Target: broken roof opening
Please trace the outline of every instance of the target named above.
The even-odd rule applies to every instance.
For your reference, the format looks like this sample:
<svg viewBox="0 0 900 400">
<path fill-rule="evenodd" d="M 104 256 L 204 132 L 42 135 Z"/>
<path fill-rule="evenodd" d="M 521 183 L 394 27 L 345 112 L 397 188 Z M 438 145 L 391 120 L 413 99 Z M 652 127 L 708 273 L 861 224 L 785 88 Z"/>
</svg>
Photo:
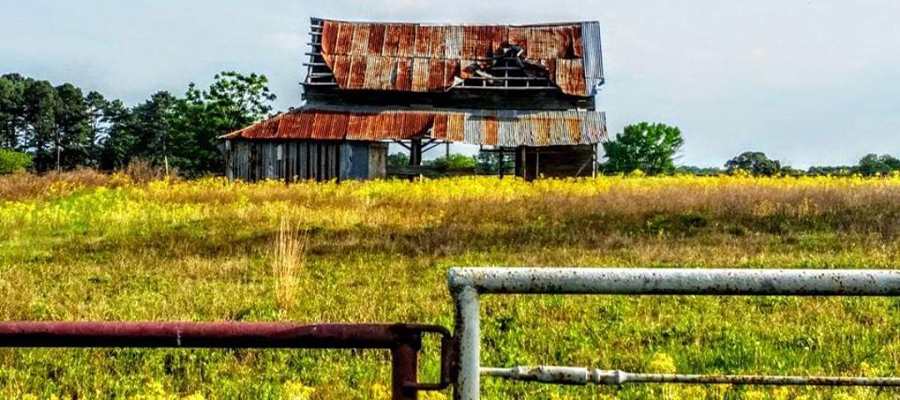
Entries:
<svg viewBox="0 0 900 400">
<path fill-rule="evenodd" d="M 496 25 L 443 25 L 353 22 L 337 21 L 312 18 L 309 71 L 305 85 L 311 87 L 324 86 L 347 90 L 373 90 L 411 92 L 438 92 L 462 88 L 472 89 L 485 88 L 511 90 L 558 90 L 568 96 L 592 97 L 603 82 L 599 22 L 588 22 L 518 26 Z"/>
</svg>

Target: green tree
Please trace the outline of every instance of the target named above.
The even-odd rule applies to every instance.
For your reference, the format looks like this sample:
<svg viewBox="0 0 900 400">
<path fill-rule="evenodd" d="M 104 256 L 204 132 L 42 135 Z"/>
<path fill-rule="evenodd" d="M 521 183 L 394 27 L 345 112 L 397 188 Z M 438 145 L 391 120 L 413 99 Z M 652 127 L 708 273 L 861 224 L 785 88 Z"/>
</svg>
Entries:
<svg viewBox="0 0 900 400">
<path fill-rule="evenodd" d="M 58 100 L 56 104 L 54 119 L 55 123 L 54 136 L 55 165 L 56 169 L 69 168 L 87 164 L 88 158 L 88 140 L 89 126 L 88 105 L 81 89 L 67 83 L 56 88 Z"/>
<path fill-rule="evenodd" d="M 24 121 L 26 125 L 24 138 L 27 146 L 34 154 L 34 162 L 36 169 L 40 172 L 48 170 L 54 163 L 55 158 L 51 152 L 56 134 L 56 123 L 55 119 L 58 100 L 56 89 L 48 82 L 27 79 L 23 94 L 23 109 Z"/>
<path fill-rule="evenodd" d="M 107 103 L 103 110 L 103 120 L 108 126 L 106 130 L 106 136 L 100 151 L 100 168 L 107 170 L 121 169 L 128 165 L 132 159 L 137 139 L 134 132 L 135 122 L 134 114 L 118 99 Z"/>
<path fill-rule="evenodd" d="M 390 154 L 387 158 L 387 167 L 391 169 L 399 169 L 408 168 L 410 163 L 410 157 L 405 153 L 396 153 Z"/>
<path fill-rule="evenodd" d="M 475 170 L 477 163 L 476 157 L 460 154 L 452 154 L 447 156 L 434 159 L 427 162 L 426 165 L 431 166 L 441 171 L 462 170 Z"/>
<path fill-rule="evenodd" d="M 0 175 L 24 171 L 28 168 L 30 168 L 32 163 L 31 156 L 25 153 L 16 151 L 9 149 L 0 148 Z"/>
<path fill-rule="evenodd" d="M 783 169 L 779 161 L 770 159 L 762 152 L 757 152 L 749 151 L 743 153 L 725 163 L 725 168 L 730 172 L 737 170 L 742 170 L 757 175 L 771 176 L 779 173 Z"/>
<path fill-rule="evenodd" d="M 272 111 L 271 102 L 277 98 L 268 88 L 268 80 L 265 76 L 256 74 L 244 75 L 234 72 L 223 72 L 215 76 L 215 82 L 206 90 L 200 90 L 192 83 L 184 98 L 177 102 L 173 122 L 173 135 L 171 145 L 174 164 L 182 171 L 191 175 L 222 172 L 223 167 L 222 157 L 218 150 L 218 137 L 224 134 L 247 126 L 269 117 Z"/>
<path fill-rule="evenodd" d="M 103 141 L 107 138 L 110 127 L 110 120 L 107 115 L 107 111 L 110 106 L 110 102 L 106 100 L 104 96 L 98 92 L 92 91 L 85 98 L 87 106 L 87 120 L 88 126 L 86 142 L 87 147 L 86 151 L 87 155 L 86 164 L 92 167 L 99 167 L 102 154 L 102 147 Z"/>
<path fill-rule="evenodd" d="M 499 154 L 492 152 L 480 152 L 476 157 L 476 169 L 477 173 L 485 175 L 495 175 L 499 174 Z"/>
<path fill-rule="evenodd" d="M 24 107 L 24 98 L 25 78 L 17 74 L 8 74 L 0 77 L 0 147 L 12 149 L 21 149 L 23 142 L 22 135 L 24 131 L 25 122 Z"/>
<path fill-rule="evenodd" d="M 615 139 L 603 144 L 608 161 L 603 167 L 607 172 L 622 173 L 632 172 L 639 169 L 649 174 L 670 173 L 675 171 L 674 159 L 684 143 L 680 129 L 660 123 L 654 124 L 643 122 L 638 124 L 626 126 L 622 134 L 617 134 Z"/>
<path fill-rule="evenodd" d="M 879 156 L 875 154 L 868 154 L 861 159 L 858 166 L 859 173 L 867 176 L 880 175 L 884 175 L 894 171 L 900 170 L 900 160 L 890 155 L 886 154 Z"/>
<path fill-rule="evenodd" d="M 129 125 L 123 127 L 133 138 L 134 144 L 128 155 L 129 160 L 135 158 L 142 158 L 158 166 L 163 166 L 168 164 L 170 137 L 172 133 L 172 126 L 175 116 L 177 99 L 165 90 L 152 95 L 150 99 L 134 107 L 131 111 L 131 117 L 125 122 Z"/>
</svg>

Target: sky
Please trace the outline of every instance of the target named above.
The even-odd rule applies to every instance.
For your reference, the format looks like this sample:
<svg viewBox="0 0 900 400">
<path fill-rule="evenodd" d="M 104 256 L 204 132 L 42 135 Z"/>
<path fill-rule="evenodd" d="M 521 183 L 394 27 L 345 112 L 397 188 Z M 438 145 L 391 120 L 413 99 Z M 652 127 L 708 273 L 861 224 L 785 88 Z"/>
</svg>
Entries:
<svg viewBox="0 0 900 400">
<path fill-rule="evenodd" d="M 606 111 L 611 135 L 632 123 L 647 121 L 679 126 L 686 140 L 678 162 L 685 165 L 718 166 L 745 150 L 761 151 L 793 167 L 854 164 L 867 153 L 900 154 L 900 3 L 895 0 L 763 0 L 732 2 L 712 0 L 605 0 L 573 1 L 497 0 L 481 2 L 461 2 L 426 0 L 279 0 L 80 0 L 0 0 L 0 73 L 13 72 L 59 84 L 68 82 L 135 105 L 161 89 L 182 95 L 191 81 L 207 87 L 217 72 L 228 70 L 266 74 L 277 97 L 276 108 L 281 110 L 300 105 L 309 16 L 354 20 L 508 24 L 592 20 L 601 21 L 606 82 L 598 96 L 598 109 Z"/>
</svg>

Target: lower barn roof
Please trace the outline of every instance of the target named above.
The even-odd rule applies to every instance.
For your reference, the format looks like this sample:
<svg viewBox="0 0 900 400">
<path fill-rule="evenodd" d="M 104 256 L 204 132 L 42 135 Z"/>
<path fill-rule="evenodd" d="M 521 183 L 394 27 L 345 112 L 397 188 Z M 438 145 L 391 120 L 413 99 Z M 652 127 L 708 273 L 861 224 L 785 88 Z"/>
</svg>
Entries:
<svg viewBox="0 0 900 400">
<path fill-rule="evenodd" d="M 456 109 L 432 109 L 418 110 L 403 108 L 324 106 L 306 106 L 220 137 L 226 140 L 240 139 L 257 140 L 294 140 L 299 139 L 377 141 L 429 138 L 469 144 L 510 147 L 527 146 L 548 146 L 590 144 L 600 143 L 607 139 L 605 113 L 591 111 L 478 110 Z"/>
</svg>

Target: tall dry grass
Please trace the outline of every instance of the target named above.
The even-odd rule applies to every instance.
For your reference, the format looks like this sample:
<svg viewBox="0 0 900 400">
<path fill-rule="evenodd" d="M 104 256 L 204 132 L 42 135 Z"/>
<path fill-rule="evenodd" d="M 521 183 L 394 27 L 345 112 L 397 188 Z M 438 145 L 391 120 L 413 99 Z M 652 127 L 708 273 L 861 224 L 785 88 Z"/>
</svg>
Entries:
<svg viewBox="0 0 900 400">
<path fill-rule="evenodd" d="M 272 270 L 275 286 L 274 290 L 276 303 L 281 310 L 290 310 L 294 308 L 304 272 L 305 260 L 305 252 L 307 245 L 307 236 L 301 232 L 286 218 L 282 216 L 272 258 Z"/>
<path fill-rule="evenodd" d="M 0 176 L 0 201 L 16 201 L 41 198 L 51 195 L 65 194 L 77 189 L 107 186 L 115 186 L 111 176 L 90 168 L 81 168 L 70 171 L 52 172 L 41 175 L 26 173 L 6 175 Z"/>
</svg>

